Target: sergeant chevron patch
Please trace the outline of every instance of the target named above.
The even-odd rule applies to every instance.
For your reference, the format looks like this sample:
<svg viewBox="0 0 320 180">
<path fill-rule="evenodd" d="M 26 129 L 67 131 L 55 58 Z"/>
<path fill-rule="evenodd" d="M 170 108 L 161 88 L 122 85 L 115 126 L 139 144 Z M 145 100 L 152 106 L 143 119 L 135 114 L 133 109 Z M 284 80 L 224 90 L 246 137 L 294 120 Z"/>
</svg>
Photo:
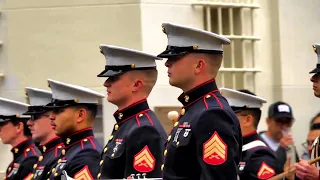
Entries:
<svg viewBox="0 0 320 180">
<path fill-rule="evenodd" d="M 264 162 L 263 162 L 260 167 L 259 172 L 258 170 L 257 177 L 260 179 L 267 179 L 275 175 L 275 173 L 274 169 L 269 166 Z"/>
<path fill-rule="evenodd" d="M 134 159 L 133 166 L 137 171 L 142 172 L 144 173 L 149 172 L 153 170 L 155 166 L 155 161 L 156 161 L 154 157 L 150 151 L 147 145 L 141 150 L 141 151 L 134 156 Z"/>
<path fill-rule="evenodd" d="M 88 170 L 88 166 L 85 166 L 85 167 L 75 174 L 74 179 L 77 180 L 94 180 L 94 179 L 91 174 L 89 168 Z"/>
<path fill-rule="evenodd" d="M 219 165 L 225 162 L 227 158 L 227 146 L 224 141 L 220 138 L 219 134 L 215 131 L 209 140 L 204 143 L 203 146 L 203 161 L 211 165 Z"/>
</svg>

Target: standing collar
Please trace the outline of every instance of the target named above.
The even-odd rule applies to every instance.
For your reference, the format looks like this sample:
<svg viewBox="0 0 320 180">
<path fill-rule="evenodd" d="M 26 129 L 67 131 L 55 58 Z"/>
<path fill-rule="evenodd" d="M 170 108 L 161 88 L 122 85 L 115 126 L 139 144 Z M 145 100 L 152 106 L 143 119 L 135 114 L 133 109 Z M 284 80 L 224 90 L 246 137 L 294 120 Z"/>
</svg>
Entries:
<svg viewBox="0 0 320 180">
<path fill-rule="evenodd" d="M 55 147 L 59 145 L 62 145 L 62 141 L 59 137 L 55 137 L 57 138 L 54 138 L 44 145 L 40 145 L 39 147 L 39 151 L 40 150 L 42 154 L 46 154 L 44 153 L 51 151 Z"/>
<path fill-rule="evenodd" d="M 149 110 L 149 106 L 146 99 L 144 99 L 142 100 L 137 102 L 120 111 L 118 110 L 114 113 L 114 117 L 116 120 L 118 125 L 119 124 L 120 124 L 127 120 L 129 118 L 143 111 L 148 110 Z"/>
<path fill-rule="evenodd" d="M 261 140 L 259 135 L 258 135 L 256 131 L 253 132 L 248 134 L 242 137 L 243 139 L 243 143 L 244 145 L 253 141 L 257 140 Z"/>
<path fill-rule="evenodd" d="M 65 146 L 65 150 L 66 149 L 70 147 L 74 144 L 81 140 L 86 138 L 93 137 L 94 135 L 92 128 L 87 128 L 76 132 L 72 135 L 66 138 L 63 138 L 62 140 Z"/>
<path fill-rule="evenodd" d="M 213 79 L 208 81 L 207 81 L 199 85 L 192 89 L 187 92 L 181 94 L 178 98 L 178 99 L 184 106 L 188 106 L 192 104 L 192 103 L 196 101 L 207 94 L 213 91 L 218 91 L 217 84 L 216 86 L 215 79 Z"/>
<path fill-rule="evenodd" d="M 34 141 L 33 143 L 32 139 L 28 139 L 24 141 L 23 141 L 13 148 L 11 150 L 12 154 L 13 152 L 14 157 L 16 157 L 24 153 L 24 150 L 28 148 L 33 145 L 34 145 Z"/>
</svg>

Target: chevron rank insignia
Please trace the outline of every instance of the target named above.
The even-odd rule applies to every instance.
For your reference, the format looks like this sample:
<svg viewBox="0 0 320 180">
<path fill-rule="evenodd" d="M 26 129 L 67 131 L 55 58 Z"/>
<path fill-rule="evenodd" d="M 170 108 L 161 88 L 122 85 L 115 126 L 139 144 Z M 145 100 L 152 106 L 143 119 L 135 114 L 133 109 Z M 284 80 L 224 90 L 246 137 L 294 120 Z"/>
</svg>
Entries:
<svg viewBox="0 0 320 180">
<path fill-rule="evenodd" d="M 147 145 L 141 150 L 141 151 L 134 156 L 134 160 L 133 165 L 136 170 L 144 173 L 149 172 L 153 170 L 155 166 L 155 159 L 151 153 Z"/>
<path fill-rule="evenodd" d="M 219 134 L 215 131 L 209 140 L 204 143 L 203 146 L 203 161 L 211 165 L 219 165 L 225 162 L 227 158 L 227 146 L 224 141 L 220 138 Z"/>
<path fill-rule="evenodd" d="M 264 162 L 261 165 L 259 171 L 258 169 L 257 177 L 260 179 L 267 179 L 275 175 L 275 173 L 274 169 L 269 166 Z"/>
<path fill-rule="evenodd" d="M 85 167 L 80 170 L 80 171 L 75 174 L 74 179 L 77 180 L 92 180 L 94 179 L 91 174 L 89 168 L 88 170 L 88 166 L 85 166 Z"/>
</svg>

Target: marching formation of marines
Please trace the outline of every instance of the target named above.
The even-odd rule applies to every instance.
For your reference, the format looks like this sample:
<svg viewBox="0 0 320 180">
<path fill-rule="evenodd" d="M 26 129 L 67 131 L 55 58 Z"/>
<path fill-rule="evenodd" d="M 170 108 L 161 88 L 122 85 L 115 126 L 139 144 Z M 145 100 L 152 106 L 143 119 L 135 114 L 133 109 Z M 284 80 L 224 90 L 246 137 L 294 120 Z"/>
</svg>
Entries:
<svg viewBox="0 0 320 180">
<path fill-rule="evenodd" d="M 286 176 L 287 179 L 319 179 L 319 169 L 303 159 L 289 167 L 289 160 L 297 157 L 287 157 L 290 148 L 293 144 L 292 136 L 282 133 L 291 128 L 294 119 L 290 106 L 280 101 L 269 108 L 268 130 L 260 135 L 256 132 L 261 118 L 261 107 L 267 101 L 248 90 L 219 89 L 215 81 L 223 59 L 223 46 L 230 44 L 230 40 L 223 36 L 199 29 L 171 23 L 163 23 L 162 30 L 167 35 L 168 41 L 166 49 L 157 56 L 128 48 L 101 44 L 100 51 L 107 61 L 104 69 L 98 76 L 106 79 L 103 85 L 107 90 L 107 101 L 117 106 L 118 110 L 114 113 L 115 123 L 111 134 L 106 145 L 101 145 L 95 137 L 93 131 L 93 126 L 101 101 L 105 96 L 88 88 L 48 79 L 50 91 L 29 87 L 25 88 L 28 104 L 6 99 L 0 97 L 0 136 L 2 143 L 12 145 L 13 159 L 6 171 L 5 179 L 34 180 L 72 179 L 81 180 L 104 179 L 143 179 L 184 180 L 245 180 L 268 179 L 294 166 L 297 173 Z M 156 115 L 151 109 L 147 100 L 157 80 L 158 74 L 156 61 L 166 58 L 165 65 L 168 69 L 169 84 L 184 91 L 178 98 L 182 105 L 178 118 L 174 120 L 172 129 L 168 135 Z M 318 56 L 317 68 L 310 72 L 314 74 L 310 79 L 313 84 L 315 96 L 320 97 L 320 44 L 315 44 L 314 49 Z M 307 150 L 314 150 L 312 143 L 317 137 L 320 122 L 315 119 L 310 126 L 310 141 Z M 284 155 L 276 154 L 279 147 L 283 148 Z M 277 130 L 275 124 L 282 125 Z"/>
</svg>

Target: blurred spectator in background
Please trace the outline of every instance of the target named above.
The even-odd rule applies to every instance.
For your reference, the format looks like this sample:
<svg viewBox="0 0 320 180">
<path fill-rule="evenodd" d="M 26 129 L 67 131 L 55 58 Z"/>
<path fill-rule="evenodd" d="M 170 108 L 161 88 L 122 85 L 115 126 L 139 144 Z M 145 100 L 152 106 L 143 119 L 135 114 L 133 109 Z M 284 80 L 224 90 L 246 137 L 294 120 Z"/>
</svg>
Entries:
<svg viewBox="0 0 320 180">
<path fill-rule="evenodd" d="M 299 160 L 296 149 L 294 145 L 294 141 L 292 136 L 290 132 L 292 126 L 294 122 L 294 118 L 291 106 L 284 102 L 279 101 L 274 103 L 269 106 L 268 115 L 266 122 L 268 127 L 266 132 L 259 132 L 262 139 L 274 152 L 276 156 L 278 163 L 280 167 L 284 167 L 285 164 L 288 158 L 289 162 L 290 160 L 289 166 L 293 164 Z"/>
</svg>

